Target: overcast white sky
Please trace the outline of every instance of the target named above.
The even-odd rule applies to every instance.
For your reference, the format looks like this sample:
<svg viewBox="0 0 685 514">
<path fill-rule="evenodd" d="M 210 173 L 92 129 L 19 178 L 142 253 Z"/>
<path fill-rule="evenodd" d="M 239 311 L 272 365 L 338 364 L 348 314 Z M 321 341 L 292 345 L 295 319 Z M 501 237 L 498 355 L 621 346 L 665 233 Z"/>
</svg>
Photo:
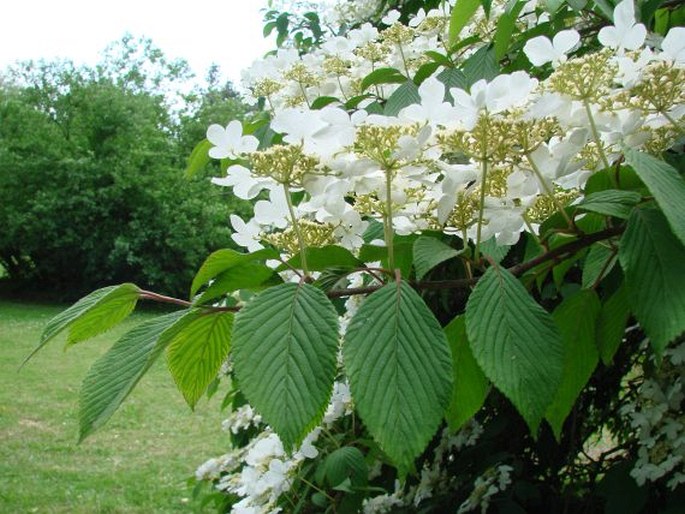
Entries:
<svg viewBox="0 0 685 514">
<path fill-rule="evenodd" d="M 187 59 L 198 77 L 203 78 L 212 61 L 219 64 L 225 77 L 238 84 L 241 70 L 273 48 L 274 44 L 262 38 L 262 14 L 259 10 L 266 6 L 266 0 L 118 0 L 110 1 L 86 0 L 5 0 L 0 8 L 0 69 L 18 60 L 35 59 L 69 58 L 79 64 L 93 64 L 97 62 L 99 54 L 108 44 L 121 38 L 127 31 L 136 36 L 148 36 L 168 57 Z"/>
</svg>

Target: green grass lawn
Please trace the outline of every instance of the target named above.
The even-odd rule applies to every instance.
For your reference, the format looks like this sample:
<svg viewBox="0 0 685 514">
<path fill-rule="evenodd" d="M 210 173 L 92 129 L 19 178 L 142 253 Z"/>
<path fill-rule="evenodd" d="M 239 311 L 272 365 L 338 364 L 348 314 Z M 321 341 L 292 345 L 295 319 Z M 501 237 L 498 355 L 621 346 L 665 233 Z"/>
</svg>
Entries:
<svg viewBox="0 0 685 514">
<path fill-rule="evenodd" d="M 163 358 L 148 373 L 107 425 L 81 444 L 77 446 L 78 425 L 77 410 L 80 385 L 89 367 L 120 335 L 150 314 L 135 314 L 119 327 L 104 335 L 63 351 L 63 338 L 51 342 L 18 373 L 18 366 L 36 344 L 47 321 L 65 307 L 0 301 L 0 513 L 167 513 L 196 511 L 199 502 L 191 500 L 192 492 L 185 483 L 198 465 L 208 458 L 225 452 L 229 439 L 221 430 L 220 393 L 209 402 L 201 401 L 194 413 L 189 410 L 166 370 Z"/>
</svg>

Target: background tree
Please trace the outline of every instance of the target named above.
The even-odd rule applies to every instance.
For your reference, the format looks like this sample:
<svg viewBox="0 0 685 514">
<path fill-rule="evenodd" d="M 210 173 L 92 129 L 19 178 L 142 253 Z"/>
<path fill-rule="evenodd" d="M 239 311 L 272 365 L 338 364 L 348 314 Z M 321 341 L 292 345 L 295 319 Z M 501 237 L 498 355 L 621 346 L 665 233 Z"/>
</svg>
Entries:
<svg viewBox="0 0 685 514">
<path fill-rule="evenodd" d="M 167 62 L 148 40 L 138 41 L 126 38 L 107 53 L 105 60 L 94 68 L 78 67 L 69 62 L 30 62 L 15 70 L 10 81 L 0 87 L 0 223 L 4 228 L 0 237 L 0 260 L 15 287 L 57 292 L 72 297 L 111 281 L 135 281 L 175 295 L 185 291 L 194 270 L 210 250 L 232 244 L 228 231 L 228 217 L 231 212 L 248 210 L 250 206 L 221 195 L 206 179 L 189 180 L 183 177 L 191 137 L 197 141 L 199 128 L 211 118 L 220 123 L 241 116 L 246 111 L 237 99 L 219 104 L 214 85 L 196 92 L 195 104 L 179 104 L 179 92 L 164 85 L 188 78 L 187 66 L 182 62 Z"/>
</svg>

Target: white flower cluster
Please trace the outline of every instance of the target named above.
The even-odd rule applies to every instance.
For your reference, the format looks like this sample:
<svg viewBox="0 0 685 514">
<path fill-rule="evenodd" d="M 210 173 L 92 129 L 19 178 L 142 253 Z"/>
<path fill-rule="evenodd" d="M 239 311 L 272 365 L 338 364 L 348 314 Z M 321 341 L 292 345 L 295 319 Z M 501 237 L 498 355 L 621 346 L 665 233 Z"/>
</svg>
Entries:
<svg viewBox="0 0 685 514">
<path fill-rule="evenodd" d="M 317 427 L 305 438 L 300 448 L 291 455 L 287 455 L 280 439 L 268 426 L 244 447 L 236 449 L 222 456 L 210 459 L 197 468 L 195 475 L 197 480 L 206 480 L 216 482 L 217 489 L 235 494 L 243 499 L 234 505 L 231 512 L 235 514 L 268 514 L 281 511 L 276 505 L 279 497 L 291 487 L 292 479 L 300 465 L 307 459 L 315 459 L 319 454 L 318 449 L 314 446 L 323 428 Z M 342 417 L 352 414 L 353 409 L 351 396 L 348 384 L 341 382 L 335 382 L 331 399 L 323 419 L 323 426 L 329 426 Z M 261 417 L 247 404 L 235 410 L 228 419 L 222 423 L 223 428 L 235 434 L 261 423 Z"/>
<path fill-rule="evenodd" d="M 258 151 L 256 137 L 243 134 L 235 121 L 224 128 L 214 124 L 207 132 L 213 157 L 233 159 L 225 177 L 214 181 L 248 200 L 267 190 L 269 198 L 256 201 L 253 219 L 246 221 L 231 215 L 235 241 L 252 252 L 267 242 L 293 255 L 298 247 L 337 244 L 353 250 L 361 247 L 369 218 L 383 221 L 401 235 L 436 229 L 479 242 L 495 237 L 499 245 L 515 244 L 523 230 L 534 230 L 538 223 L 576 199 L 590 172 L 609 167 L 619 156 L 624 145 L 660 153 L 682 137 L 685 102 L 685 28 L 673 28 L 661 43 L 661 49 L 645 46 L 646 29 L 636 22 L 632 0 L 624 0 L 614 10 L 615 25 L 600 30 L 601 51 L 573 57 L 581 35 L 575 30 L 563 30 L 551 40 L 542 36 L 527 41 L 524 52 L 535 65 L 550 63 L 554 72 L 542 82 L 521 71 L 475 82 L 469 87 L 446 87 L 444 72 L 460 72 L 452 68 L 438 69 L 415 90 L 416 102 L 392 112 L 392 102 L 407 84 L 362 84 L 370 72 L 392 67 L 410 77 L 446 44 L 449 6 L 418 15 L 408 27 L 395 21 L 392 11 L 384 20 L 392 25 L 380 32 L 369 24 L 326 41 L 320 49 L 302 57 L 287 49 L 256 63 L 244 76 L 255 99 L 263 96 L 273 115 L 270 128 L 282 136 L 283 143 Z M 476 18 L 465 30 L 470 34 L 489 34 L 488 20 Z M 537 19 L 536 0 L 526 4 L 527 24 Z M 319 109 L 311 109 L 313 100 L 326 96 L 333 102 Z M 304 192 L 303 200 L 293 206 L 291 192 Z M 482 49 L 464 49 L 463 59 Z"/>
<path fill-rule="evenodd" d="M 229 417 L 222 422 L 222 429 L 226 431 L 230 431 L 231 433 L 236 434 L 253 426 L 256 427 L 261 423 L 262 418 L 250 405 L 246 404 L 233 411 Z"/>
<path fill-rule="evenodd" d="M 489 507 L 492 497 L 505 490 L 511 482 L 511 473 L 514 469 L 508 465 L 498 465 L 498 466 L 490 468 L 482 475 L 477 478 L 475 482 L 473 491 L 467 500 L 462 503 L 456 513 L 460 514 L 473 511 L 480 507 L 481 513 L 485 514 Z"/>
<path fill-rule="evenodd" d="M 318 14 L 321 25 L 330 26 L 353 25 L 361 23 L 378 14 L 382 8 L 384 3 L 382 0 L 367 0 L 363 2 L 351 0 L 326 0 L 317 2 L 305 1 L 300 1 L 296 2 L 279 0 L 272 2 L 272 8 L 281 11 L 286 11 L 298 15 L 302 15 L 307 12 L 314 12 Z"/>
<path fill-rule="evenodd" d="M 313 459 L 318 455 L 318 451 L 314 445 L 320 433 L 320 429 L 316 429 L 307 436 L 298 450 L 291 455 L 287 455 L 278 436 L 267 428 L 245 446 L 216 459 L 211 459 L 198 468 L 195 475 L 198 480 L 218 480 L 216 488 L 238 496 L 242 499 L 233 506 L 231 512 L 235 514 L 269 514 L 282 511 L 277 505 L 278 498 L 292 486 L 292 478 L 301 464 L 307 459 Z"/>
<path fill-rule="evenodd" d="M 476 420 L 472 419 L 453 435 L 448 428 L 443 429 L 440 442 L 435 449 L 431 460 L 425 463 L 421 471 L 419 484 L 406 487 L 396 481 L 394 492 L 375 496 L 364 501 L 363 508 L 365 514 L 383 513 L 392 512 L 394 507 L 419 507 L 423 501 L 436 495 L 447 492 L 455 485 L 456 477 L 450 475 L 446 466 L 458 458 L 459 451 L 470 446 L 474 446 L 483 432 L 483 428 Z M 495 495 L 495 491 L 490 496 Z"/>
<path fill-rule="evenodd" d="M 645 379 L 639 389 L 636 401 L 626 404 L 622 409 L 622 414 L 629 418 L 631 426 L 636 432 L 638 446 L 638 458 L 631 474 L 639 485 L 664 479 L 670 489 L 674 489 L 679 485 L 685 483 L 685 415 L 683 410 L 685 395 L 683 384 L 685 380 L 685 342 L 678 346 L 665 350 L 663 360 L 655 376 Z"/>
</svg>

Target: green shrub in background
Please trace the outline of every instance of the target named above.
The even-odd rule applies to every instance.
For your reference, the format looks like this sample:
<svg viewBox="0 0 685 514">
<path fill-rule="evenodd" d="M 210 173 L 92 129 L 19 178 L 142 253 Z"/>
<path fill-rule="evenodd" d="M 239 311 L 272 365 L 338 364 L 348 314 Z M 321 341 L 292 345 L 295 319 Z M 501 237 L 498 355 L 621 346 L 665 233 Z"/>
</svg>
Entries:
<svg viewBox="0 0 685 514">
<path fill-rule="evenodd" d="M 104 63 L 94 68 L 76 67 L 67 62 L 27 63 L 0 85 L 0 227 L 0 261 L 15 286 L 24 290 L 34 288 L 72 297 L 105 283 L 131 280 L 175 295 L 185 291 L 194 271 L 211 249 L 232 244 L 228 230 L 229 213 L 249 213 L 249 204 L 223 195 L 204 178 L 189 180 L 182 175 L 193 144 L 202 137 L 207 123 L 240 117 L 246 110 L 229 87 L 221 89 L 215 80 L 208 90 L 199 90 L 181 99 L 163 85 L 163 81 L 184 80 L 188 72 L 182 63 L 168 63 L 148 42 L 126 38 L 106 54 Z"/>
</svg>

